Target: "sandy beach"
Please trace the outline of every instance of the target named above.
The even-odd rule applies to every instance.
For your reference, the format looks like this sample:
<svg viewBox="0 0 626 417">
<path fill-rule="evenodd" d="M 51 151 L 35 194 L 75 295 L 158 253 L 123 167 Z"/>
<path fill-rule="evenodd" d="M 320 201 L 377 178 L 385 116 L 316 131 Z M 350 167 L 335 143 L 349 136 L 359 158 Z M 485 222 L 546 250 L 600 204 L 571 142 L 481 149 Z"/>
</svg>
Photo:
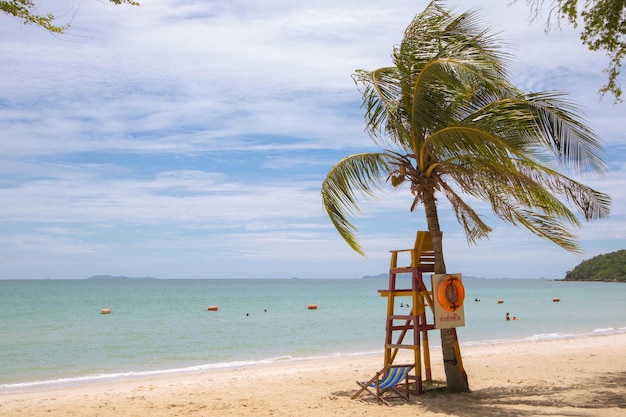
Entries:
<svg viewBox="0 0 626 417">
<path fill-rule="evenodd" d="M 626 416 L 626 334 L 562 340 L 462 347 L 462 354 L 472 393 L 452 394 L 432 391 L 420 396 L 412 396 L 408 402 L 392 398 L 391 406 L 379 405 L 373 396 L 364 395 L 354 400 L 350 398 L 357 388 L 356 380 L 369 379 L 382 365 L 382 355 L 365 356 L 313 361 L 290 362 L 268 365 L 153 378 L 133 379 L 104 384 L 0 395 L 0 416 L 151 416 L 366 416 L 539 416 Z M 444 380 L 439 348 L 431 348 L 434 380 Z"/>
</svg>

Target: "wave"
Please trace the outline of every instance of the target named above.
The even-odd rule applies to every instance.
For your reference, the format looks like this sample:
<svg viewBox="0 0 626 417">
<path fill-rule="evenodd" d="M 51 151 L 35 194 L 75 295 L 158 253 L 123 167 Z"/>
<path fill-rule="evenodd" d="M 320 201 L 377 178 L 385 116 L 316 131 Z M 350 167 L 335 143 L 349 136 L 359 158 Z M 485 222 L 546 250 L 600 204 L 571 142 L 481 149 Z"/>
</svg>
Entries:
<svg viewBox="0 0 626 417">
<path fill-rule="evenodd" d="M 518 339 L 496 339 L 486 340 L 470 341 L 460 344 L 466 346 L 476 346 L 494 344 L 502 344 L 528 342 L 546 341 L 555 340 L 573 339 L 597 336 L 621 334 L 626 333 L 626 327 L 615 328 L 611 327 L 605 328 L 598 328 L 588 332 L 553 333 L 541 333 Z"/>
<path fill-rule="evenodd" d="M 382 349 L 378 351 L 366 351 L 346 353 L 344 352 L 337 352 L 325 355 L 302 356 L 302 357 L 287 355 L 257 360 L 235 361 L 216 363 L 204 364 L 178 368 L 156 370 L 138 371 L 132 371 L 63 378 L 15 383 L 0 384 L 0 394 L 68 387 L 116 381 L 127 379 L 141 378 L 145 377 L 186 374 L 221 369 L 230 369 L 250 367 L 275 363 L 305 361 L 313 360 L 352 357 L 362 356 L 382 353 Z"/>
<path fill-rule="evenodd" d="M 177 368 L 153 370 L 119 372 L 53 379 L 13 383 L 0 384 L 0 394 L 12 393 L 68 387 L 125 380 L 146 377 L 184 374 L 209 371 L 213 370 L 243 368 L 278 363 L 353 357 L 382 354 L 383 350 L 377 350 L 350 352 L 335 352 L 327 354 L 304 356 L 296 356 L 286 355 L 256 360 L 234 361 L 203 364 Z M 541 333 L 518 339 L 499 339 L 467 341 L 460 344 L 464 346 L 475 346 L 499 344 L 518 343 L 557 340 L 579 338 L 626 333 L 626 327 L 615 328 L 611 327 L 597 328 L 589 332 L 573 333 Z"/>
</svg>

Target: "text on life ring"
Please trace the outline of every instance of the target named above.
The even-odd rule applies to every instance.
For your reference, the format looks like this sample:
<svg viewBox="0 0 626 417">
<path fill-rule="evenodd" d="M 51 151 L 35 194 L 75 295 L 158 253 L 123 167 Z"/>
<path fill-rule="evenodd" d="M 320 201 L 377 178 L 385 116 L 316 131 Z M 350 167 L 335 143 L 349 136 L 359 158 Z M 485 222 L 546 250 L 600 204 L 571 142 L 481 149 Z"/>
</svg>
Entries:
<svg viewBox="0 0 626 417">
<path fill-rule="evenodd" d="M 459 309 L 463 304 L 465 293 L 464 287 L 461 281 L 454 276 L 448 275 L 439 285 L 437 289 L 437 294 L 436 294 L 438 303 L 446 310 L 450 312 L 453 312 Z"/>
</svg>

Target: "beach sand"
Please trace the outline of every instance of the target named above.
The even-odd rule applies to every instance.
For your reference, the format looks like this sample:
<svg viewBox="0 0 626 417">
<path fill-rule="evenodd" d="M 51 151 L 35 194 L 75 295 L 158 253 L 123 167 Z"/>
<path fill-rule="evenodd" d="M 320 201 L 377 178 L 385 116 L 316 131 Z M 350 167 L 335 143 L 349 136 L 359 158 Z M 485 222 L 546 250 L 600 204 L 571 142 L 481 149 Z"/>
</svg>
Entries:
<svg viewBox="0 0 626 417">
<path fill-rule="evenodd" d="M 358 387 L 355 381 L 368 379 L 382 366 L 382 353 L 378 355 L 281 363 L 243 368 L 206 371 L 201 373 L 127 380 L 102 384 L 0 395 L 0 416 L 125 416 L 245 416 L 471 416 L 626 416 L 626 334 L 561 340 L 462 347 L 463 362 L 469 378 L 471 393 L 453 394 L 432 391 L 420 396 L 412 396 L 408 402 L 391 398 L 391 406 L 379 405 L 374 397 L 366 394 L 354 400 L 350 398 Z M 444 380 L 439 347 L 431 348 L 433 379 Z"/>
</svg>

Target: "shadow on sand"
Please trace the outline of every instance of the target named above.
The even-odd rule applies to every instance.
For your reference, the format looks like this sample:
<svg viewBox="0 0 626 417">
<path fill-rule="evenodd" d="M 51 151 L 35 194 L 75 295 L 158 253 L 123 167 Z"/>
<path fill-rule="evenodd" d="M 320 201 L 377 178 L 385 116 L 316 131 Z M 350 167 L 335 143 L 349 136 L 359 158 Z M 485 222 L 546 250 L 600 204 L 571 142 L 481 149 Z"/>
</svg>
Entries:
<svg viewBox="0 0 626 417">
<path fill-rule="evenodd" d="M 514 387 L 492 387 L 461 394 L 451 394 L 440 388 L 428 390 L 421 396 L 412 396 L 408 402 L 425 411 L 451 416 L 476 417 L 492 416 L 515 417 L 546 415 L 585 416 L 596 416 L 608 414 L 610 409 L 617 416 L 621 410 L 626 416 L 626 370 L 588 379 L 584 382 L 573 385 L 545 386 L 522 385 Z M 355 391 L 340 391 L 332 394 L 340 397 L 350 397 Z M 370 395 L 359 397 L 359 400 L 376 404 L 376 399 Z M 388 400 L 393 405 L 405 403 L 401 398 L 392 398 Z"/>
</svg>

